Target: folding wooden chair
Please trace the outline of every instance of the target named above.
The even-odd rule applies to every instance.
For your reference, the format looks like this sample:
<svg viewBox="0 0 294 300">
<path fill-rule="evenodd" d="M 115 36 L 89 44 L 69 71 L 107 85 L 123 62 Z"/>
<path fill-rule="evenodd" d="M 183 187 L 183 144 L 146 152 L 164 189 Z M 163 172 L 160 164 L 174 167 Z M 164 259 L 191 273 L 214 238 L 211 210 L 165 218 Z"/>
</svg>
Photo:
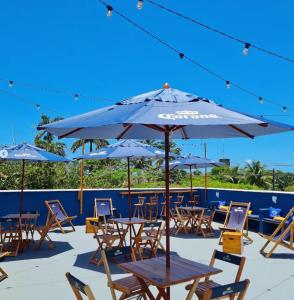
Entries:
<svg viewBox="0 0 294 300">
<path fill-rule="evenodd" d="M 52 229 L 59 228 L 63 234 L 64 233 L 75 231 L 75 228 L 72 222 L 72 220 L 76 218 L 78 216 L 68 216 L 65 210 L 61 204 L 59 200 L 52 200 L 48 201 L 45 201 L 45 205 L 47 206 L 48 210 L 47 223 L 52 216 L 54 220 L 54 223 L 52 224 L 50 229 Z M 66 224 L 68 224 L 71 226 L 72 230 L 64 230 L 62 226 Z"/>
<path fill-rule="evenodd" d="M 193 195 L 192 199 L 191 199 L 187 201 L 188 206 L 193 206 L 191 207 L 195 206 L 198 206 L 200 202 L 200 196 L 198 195 Z"/>
<path fill-rule="evenodd" d="M 81 281 L 72 275 L 68 272 L 65 275 L 70 285 L 77 300 L 83 300 L 81 293 L 85 295 L 90 300 L 95 300 L 94 294 L 93 293 L 89 285 L 85 284 Z"/>
<path fill-rule="evenodd" d="M 190 222 L 190 217 L 186 214 L 180 208 L 176 207 L 175 210 L 170 209 L 170 215 L 174 222 L 174 226 L 172 229 L 173 232 L 176 236 L 180 231 L 184 231 L 186 233 L 187 233 L 189 229 L 188 226 Z"/>
<path fill-rule="evenodd" d="M 8 279 L 8 274 L 0 267 L 0 282 L 6 279 L 7 277 Z M 0 245 L 0 259 L 5 258 L 3 257 L 8 256 L 11 254 L 8 252 L 2 252 L 2 245 Z"/>
<path fill-rule="evenodd" d="M 178 207 L 182 205 L 184 201 L 184 195 L 177 195 L 177 198 L 175 202 L 174 200 L 174 207 Z"/>
<path fill-rule="evenodd" d="M 98 246 L 96 250 L 93 254 L 90 259 L 90 263 L 100 266 L 102 262 L 101 257 L 101 251 L 104 250 L 111 250 L 113 246 L 113 244 L 117 241 L 119 241 L 119 245 L 123 246 L 123 243 L 121 234 L 115 233 L 111 230 L 112 231 L 109 231 L 107 226 L 102 222 L 93 220 L 90 220 L 90 224 L 92 227 L 94 235 L 94 238 L 97 240 Z"/>
<path fill-rule="evenodd" d="M 200 221 L 199 219 L 199 228 L 201 229 L 201 233 L 202 233 L 204 237 L 213 237 L 214 235 L 214 230 L 212 226 L 213 218 L 214 220 L 215 210 L 213 209 L 211 210 L 206 210 L 203 215 L 201 219 Z"/>
<path fill-rule="evenodd" d="M 52 250 L 55 249 L 55 245 L 48 234 L 48 233 L 52 227 L 52 225 L 55 221 L 55 219 L 51 214 L 51 216 L 50 218 L 44 226 L 37 226 L 35 227 L 35 231 L 40 235 L 40 239 L 36 242 L 35 247 L 36 250 L 39 250 L 41 246 L 44 241 L 47 241 L 48 247 L 48 249 Z"/>
<path fill-rule="evenodd" d="M 161 242 L 162 235 L 165 228 L 165 222 L 151 222 L 144 225 L 144 229 L 142 235 L 138 235 L 138 237 L 135 237 L 135 245 L 136 253 L 140 253 L 139 254 L 141 258 L 145 258 L 144 255 L 144 250 L 149 249 L 150 253 L 147 257 L 156 257 L 158 248 L 160 248 L 164 251 L 166 250 L 165 249 Z"/>
<path fill-rule="evenodd" d="M 280 245 L 288 249 L 293 250 L 294 250 L 294 244 L 293 246 L 294 236 L 294 206 L 288 213 L 285 218 L 278 226 L 272 235 L 268 236 L 261 233 L 259 233 L 261 236 L 267 240 L 263 247 L 261 248 L 260 253 L 264 255 L 264 256 L 268 258 L 272 255 L 276 248 Z M 273 243 L 273 245 L 269 252 L 265 252 L 265 250 L 270 243 Z"/>
<path fill-rule="evenodd" d="M 1 235 L 0 243 L 1 247 L 0 248 L 2 253 L 9 253 L 9 256 L 17 256 L 19 251 L 20 251 L 21 239 L 20 235 L 21 231 L 19 227 L 19 220 L 17 219 L 10 219 L 0 224 L 0 237 Z"/>
<path fill-rule="evenodd" d="M 107 278 L 107 282 L 111 292 L 112 300 L 117 300 L 116 291 L 122 292 L 118 300 L 128 299 L 137 295 L 137 299 L 147 299 L 144 290 L 138 280 L 135 276 L 129 276 L 116 280 L 112 280 L 111 274 L 108 262 L 109 259 L 116 261 L 121 258 L 125 259 L 126 257 L 130 256 L 133 261 L 137 260 L 136 259 L 134 253 L 131 247 L 122 247 L 124 248 L 115 247 L 111 250 L 105 251 L 107 250 L 102 250 L 102 260 L 105 270 Z"/>
<path fill-rule="evenodd" d="M 148 219 L 150 221 L 156 221 L 158 216 L 158 196 L 156 195 L 150 197 L 150 202 L 146 203 L 145 204 L 145 219 Z"/>
<path fill-rule="evenodd" d="M 251 203 L 239 202 L 231 202 L 227 213 L 226 216 L 223 227 L 218 227 L 221 231 L 220 239 L 219 240 L 219 244 L 222 244 L 222 240 L 223 234 L 226 231 L 240 232 L 245 238 L 251 242 L 253 242 L 253 240 L 249 237 L 248 232 L 248 212 L 250 208 Z"/>
<path fill-rule="evenodd" d="M 238 266 L 237 271 L 235 278 L 235 283 L 239 281 L 241 281 L 240 280 L 246 259 L 247 258 L 226 253 L 216 250 L 214 250 L 210 263 L 211 268 L 215 265 L 215 261 L 218 260 Z M 222 285 L 209 279 L 211 278 L 207 277 L 206 277 L 204 281 L 199 283 L 197 287 L 195 292 L 199 299 L 207 299 L 203 297 L 206 295 L 210 289 L 219 287 Z M 192 286 L 191 284 L 186 286 L 186 289 L 189 290 L 193 287 Z M 230 300 L 234 299 L 231 293 L 227 298 L 230 298 Z"/>
<path fill-rule="evenodd" d="M 133 217 L 142 218 L 146 217 L 144 215 L 144 205 L 146 197 L 139 196 L 138 199 L 138 203 L 135 203 L 134 205 L 135 209 L 134 210 Z"/>
<path fill-rule="evenodd" d="M 250 282 L 247 278 L 246 280 L 229 284 L 223 285 L 216 287 L 208 289 L 201 299 L 202 300 L 223 299 L 227 298 L 234 299 L 237 297 L 237 300 L 241 300 L 245 299 L 245 295 L 248 289 Z"/>
</svg>

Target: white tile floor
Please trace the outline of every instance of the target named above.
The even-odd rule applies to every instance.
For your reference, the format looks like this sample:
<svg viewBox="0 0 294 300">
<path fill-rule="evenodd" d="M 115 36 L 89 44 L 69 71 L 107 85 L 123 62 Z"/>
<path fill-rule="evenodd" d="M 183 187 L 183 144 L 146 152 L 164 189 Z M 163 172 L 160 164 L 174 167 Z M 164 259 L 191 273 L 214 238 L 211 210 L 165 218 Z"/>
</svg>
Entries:
<svg viewBox="0 0 294 300">
<path fill-rule="evenodd" d="M 91 235 L 86 235 L 84 226 L 77 226 L 77 231 L 69 234 L 51 233 L 51 237 L 56 243 L 56 250 L 50 250 L 44 245 L 40 251 L 28 250 L 16 258 L 7 258 L 0 263 L 1 267 L 5 269 L 9 275 L 8 279 L 0 283 L 0 300 L 61 300 L 74 299 L 72 292 L 67 283 L 64 274 L 68 271 L 90 285 L 95 294 L 97 299 L 102 300 L 111 299 L 110 292 L 106 285 L 106 277 L 103 271 L 103 267 L 98 268 L 88 263 L 91 252 L 96 249 L 97 244 Z M 294 252 L 290 252 L 280 246 L 277 251 L 279 255 L 271 259 L 266 259 L 258 253 L 264 241 L 256 234 L 250 233 L 254 240 L 253 244 L 245 246 L 244 254 L 247 259 L 242 278 L 250 278 L 251 284 L 246 299 L 253 300 L 275 300 L 294 299 Z M 181 256 L 199 262 L 208 263 L 214 248 L 221 249 L 218 245 L 218 239 L 208 239 L 196 238 L 192 235 L 180 235 L 171 239 L 171 248 Z M 234 276 L 233 269 L 226 265 L 218 265 L 225 271 L 218 276 L 217 280 L 224 283 L 232 282 Z M 181 300 L 185 298 L 186 292 L 183 284 L 171 288 L 172 299 Z M 119 269 L 114 268 L 114 279 L 124 276 Z"/>
</svg>

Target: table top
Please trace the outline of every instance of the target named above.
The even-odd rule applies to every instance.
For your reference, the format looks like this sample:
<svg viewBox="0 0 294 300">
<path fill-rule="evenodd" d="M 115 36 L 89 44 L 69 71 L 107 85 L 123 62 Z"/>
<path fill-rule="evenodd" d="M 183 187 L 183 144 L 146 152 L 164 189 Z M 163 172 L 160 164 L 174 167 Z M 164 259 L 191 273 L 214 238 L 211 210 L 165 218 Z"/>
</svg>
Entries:
<svg viewBox="0 0 294 300">
<path fill-rule="evenodd" d="M 195 207 L 197 206 L 189 207 L 181 206 L 177 208 L 179 209 L 189 211 L 195 211 L 193 212 L 197 211 L 201 211 L 205 209 L 206 208 L 200 207 Z"/>
<path fill-rule="evenodd" d="M 131 191 L 131 195 L 138 195 L 161 194 L 165 194 L 165 190 L 157 190 L 151 191 L 153 190 L 148 191 L 144 190 L 145 191 Z M 181 190 L 182 189 L 172 190 L 171 188 L 170 193 L 170 194 L 175 193 L 189 193 L 191 192 L 190 188 L 189 190 L 185 189 Z M 122 195 L 128 195 L 128 191 L 123 191 L 119 193 Z M 197 190 L 195 189 L 193 189 L 193 192 L 197 192 Z"/>
<path fill-rule="evenodd" d="M 174 255 L 172 255 L 170 261 L 170 269 L 166 269 L 166 262 L 165 257 L 159 257 L 143 260 L 138 261 L 119 264 L 119 267 L 128 272 L 146 281 L 155 286 L 159 287 L 164 288 L 177 284 L 220 273 L 222 272 L 222 270 L 199 263 Z"/>
<path fill-rule="evenodd" d="M 113 222 L 126 225 L 139 224 L 143 224 L 147 222 L 148 222 L 148 220 L 134 217 L 130 218 L 116 218 L 112 219 Z"/>
<path fill-rule="evenodd" d="M 0 220 L 17 219 L 19 219 L 20 215 L 19 213 L 17 214 L 8 214 L 4 216 L 0 217 Z M 22 214 L 21 218 L 24 219 L 34 219 L 40 216 L 38 215 L 40 214 L 23 213 L 25 214 Z"/>
</svg>

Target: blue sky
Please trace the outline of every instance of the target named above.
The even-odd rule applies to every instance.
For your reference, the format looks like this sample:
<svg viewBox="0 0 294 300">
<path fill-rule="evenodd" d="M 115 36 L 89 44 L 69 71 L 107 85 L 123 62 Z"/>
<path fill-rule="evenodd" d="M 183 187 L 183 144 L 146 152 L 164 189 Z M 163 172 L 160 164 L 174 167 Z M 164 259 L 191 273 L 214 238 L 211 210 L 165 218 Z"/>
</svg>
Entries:
<svg viewBox="0 0 294 300">
<path fill-rule="evenodd" d="M 169 82 L 171 86 L 211 99 L 228 107 L 253 114 L 274 115 L 270 118 L 294 125 L 294 110 L 288 110 L 285 114 L 281 108 L 267 104 L 260 105 L 256 99 L 241 92 L 234 88 L 226 89 L 223 83 L 184 60 L 180 60 L 176 54 L 163 47 L 115 15 L 111 18 L 105 17 L 105 8 L 95 0 L 33 1 L 9 0 L 0 2 L 0 34 L 1 38 L 0 57 L 0 78 L 6 79 L 0 82 L 1 119 L 0 144 L 11 144 L 14 136 L 17 143 L 24 141 L 32 142 L 36 132 L 34 128 L 43 112 L 53 117 L 59 115 L 68 116 L 84 112 L 113 103 L 118 100 L 147 91 L 160 88 L 164 82 Z M 136 0 L 111 0 L 110 4 L 194 59 L 235 82 L 283 105 L 294 108 L 294 65 L 251 49 L 246 57 L 242 55 L 242 45 L 223 38 L 145 3 L 143 10 L 136 10 Z M 210 25 L 266 48 L 293 58 L 294 54 L 294 2 L 289 0 L 281 1 L 233 1 L 229 0 L 219 1 L 171 1 L 157 0 L 161 3 Z M 274 163 L 294 163 L 294 143 L 293 132 L 249 140 L 245 139 L 207 140 L 208 156 L 217 159 L 224 154 L 231 159 L 233 163 L 242 165 L 247 159 L 260 159 L 271 168 Z M 185 144 L 184 153 L 203 154 L 202 140 L 192 140 L 178 143 Z M 73 98 L 74 93 L 86 94 L 91 97 L 82 97 L 77 101 Z M 15 80 L 14 87 L 8 88 L 7 79 Z M 55 89 L 70 92 L 55 93 Z M 40 104 L 40 111 L 36 110 L 35 104 Z"/>
</svg>

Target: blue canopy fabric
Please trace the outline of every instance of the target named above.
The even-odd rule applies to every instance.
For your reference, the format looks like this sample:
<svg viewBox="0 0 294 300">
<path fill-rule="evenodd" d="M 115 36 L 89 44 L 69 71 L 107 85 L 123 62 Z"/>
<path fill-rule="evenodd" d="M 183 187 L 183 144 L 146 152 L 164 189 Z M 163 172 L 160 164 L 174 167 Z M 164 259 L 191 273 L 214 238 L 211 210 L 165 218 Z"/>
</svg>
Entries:
<svg viewBox="0 0 294 300">
<path fill-rule="evenodd" d="M 213 160 L 202 158 L 197 156 L 189 155 L 188 156 L 181 158 L 179 158 L 169 163 L 171 169 L 190 169 L 190 166 L 192 169 L 205 168 L 216 167 L 225 165 L 224 163 Z"/>
<path fill-rule="evenodd" d="M 35 146 L 24 143 L 22 144 L 21 144 L 9 147 L 2 147 L 0 150 L 0 160 L 9 160 L 13 161 L 22 160 L 28 161 L 59 162 L 70 162 L 70 160 L 64 157 L 62 157 Z"/>
<path fill-rule="evenodd" d="M 74 159 L 96 159 L 100 160 L 105 159 L 112 159 L 133 158 L 154 158 L 158 157 L 159 158 L 164 156 L 164 150 L 157 148 L 151 146 L 137 141 L 131 140 L 123 140 L 118 142 L 102 148 L 100 148 L 96 151 L 80 156 L 79 156 Z M 176 155 L 171 154 L 172 157 Z"/>
<path fill-rule="evenodd" d="M 83 114 L 72 117 L 53 123 L 40 126 L 38 129 L 43 129 L 51 133 L 60 137 L 84 138 L 151 139 L 163 139 L 162 126 L 173 126 L 171 130 L 173 138 L 198 138 L 202 139 L 211 138 L 225 138 L 244 137 L 253 138 L 257 136 L 277 133 L 285 131 L 294 130 L 293 126 L 288 125 L 276 122 L 227 109 L 207 99 L 175 89 L 169 88 L 164 88 L 127 99 L 116 104 Z"/>
</svg>

